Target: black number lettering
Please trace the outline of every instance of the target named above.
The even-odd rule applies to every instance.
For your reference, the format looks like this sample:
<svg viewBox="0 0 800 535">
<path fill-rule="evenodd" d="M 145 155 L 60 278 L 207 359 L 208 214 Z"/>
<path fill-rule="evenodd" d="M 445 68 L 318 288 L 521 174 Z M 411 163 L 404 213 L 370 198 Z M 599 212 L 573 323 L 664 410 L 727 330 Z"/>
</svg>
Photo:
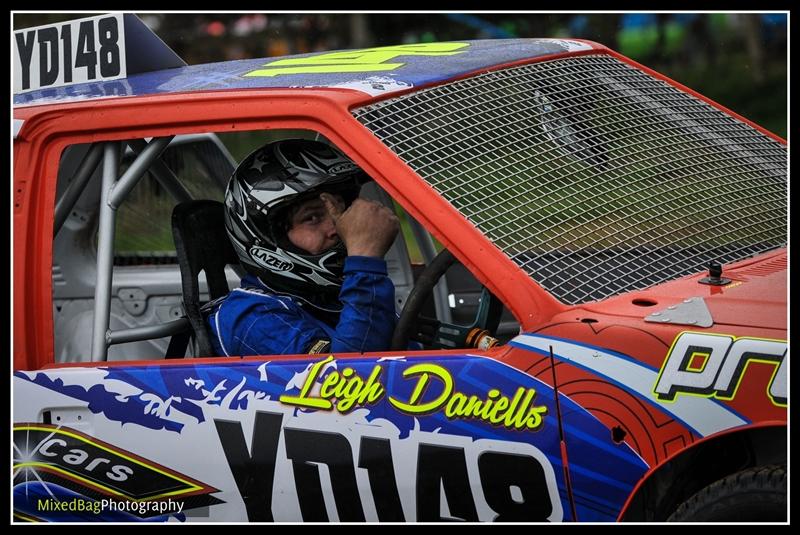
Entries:
<svg viewBox="0 0 800 535">
<path fill-rule="evenodd" d="M 62 26 L 61 35 L 64 63 L 64 82 L 68 83 L 72 82 L 72 73 L 71 28 L 70 24 Z"/>
<path fill-rule="evenodd" d="M 284 431 L 287 455 L 292 461 L 297 492 L 304 521 L 328 521 L 319 474 L 319 468 L 315 463 L 322 463 L 328 466 L 334 498 L 340 522 L 364 522 L 365 518 L 355 477 L 352 450 L 347 439 L 342 434 L 286 428 Z"/>
<path fill-rule="evenodd" d="M 405 520 L 397 485 L 394 469 L 390 443 L 389 439 L 382 439 L 366 437 L 361 438 L 358 467 L 367 469 L 369 478 L 370 486 L 376 507 L 379 521 L 403 522 Z"/>
<path fill-rule="evenodd" d="M 78 46 L 75 62 L 75 67 L 87 67 L 87 80 L 92 80 L 96 78 L 96 73 L 97 55 L 95 49 L 94 26 L 92 21 L 84 21 L 79 25 Z"/>
<path fill-rule="evenodd" d="M 35 40 L 35 31 L 32 30 L 27 32 L 20 32 L 15 35 L 19 53 L 22 81 L 22 89 L 27 90 L 30 86 L 30 71 L 32 59 L 33 48 Z"/>
<path fill-rule="evenodd" d="M 488 504 L 497 514 L 493 521 L 545 522 L 552 513 L 552 506 L 543 467 L 535 458 L 523 455 L 495 452 L 486 452 L 479 455 L 478 464 L 483 492 Z M 511 487 L 517 487 L 521 493 L 521 502 L 515 501 L 511 491 Z"/>
<path fill-rule="evenodd" d="M 470 486 L 465 456 L 463 448 L 439 446 L 420 443 L 418 456 L 417 475 L 417 521 L 437 522 L 457 519 L 473 522 L 479 521 Z M 440 491 L 443 487 L 452 518 L 443 517 L 440 508 Z"/>
<path fill-rule="evenodd" d="M 39 46 L 39 52 L 40 74 L 39 79 L 41 87 L 52 85 L 58 79 L 59 67 L 58 32 L 55 27 L 39 29 L 37 35 Z"/>
<path fill-rule="evenodd" d="M 110 77 L 118 75 L 121 70 L 120 53 L 118 43 L 117 43 L 119 35 L 117 19 L 113 17 L 101 19 L 98 22 L 99 39 L 100 47 L 99 51 L 100 57 L 100 69 L 102 77 Z"/>
<path fill-rule="evenodd" d="M 264 412 L 256 412 L 252 442 L 252 457 L 248 452 L 240 422 L 214 421 L 227 460 L 246 507 L 249 521 L 273 522 L 273 515 L 271 507 L 277 451 L 283 415 Z"/>
</svg>

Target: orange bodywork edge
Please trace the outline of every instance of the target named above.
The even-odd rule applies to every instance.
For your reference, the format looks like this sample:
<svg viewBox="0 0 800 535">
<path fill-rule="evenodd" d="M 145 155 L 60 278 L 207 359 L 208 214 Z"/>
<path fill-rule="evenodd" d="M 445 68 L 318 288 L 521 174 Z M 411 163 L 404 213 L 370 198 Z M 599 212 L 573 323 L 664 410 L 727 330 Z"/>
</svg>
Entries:
<svg viewBox="0 0 800 535">
<path fill-rule="evenodd" d="M 13 244 L 19 249 L 14 255 L 14 369 L 37 369 L 54 361 L 52 302 L 52 233 L 59 157 L 67 145 L 192 133 L 266 129 L 307 129 L 319 132 L 350 156 L 413 216 L 438 239 L 505 303 L 526 330 L 567 309 L 541 288 L 432 188 L 353 117 L 350 110 L 366 101 L 369 95 L 348 89 L 260 90 L 190 93 L 153 97 L 133 97 L 63 105 L 50 105 L 25 109 L 25 121 L 15 143 L 14 181 L 15 193 Z M 148 104 L 147 113 L 136 113 L 144 101 Z"/>
</svg>

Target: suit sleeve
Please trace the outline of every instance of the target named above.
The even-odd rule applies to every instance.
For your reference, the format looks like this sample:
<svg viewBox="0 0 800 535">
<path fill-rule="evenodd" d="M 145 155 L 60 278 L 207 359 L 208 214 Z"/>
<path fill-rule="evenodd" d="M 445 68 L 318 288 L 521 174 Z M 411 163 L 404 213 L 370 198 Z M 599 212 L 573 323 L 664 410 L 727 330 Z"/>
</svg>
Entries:
<svg viewBox="0 0 800 535">
<path fill-rule="evenodd" d="M 394 286 L 387 273 L 387 265 L 383 259 L 370 257 L 348 256 L 344 262 L 344 279 L 340 295 L 343 308 L 331 342 L 331 352 L 353 352 L 384 351 L 390 349 L 391 339 L 397 319 L 394 306 L 395 292 Z"/>
<path fill-rule="evenodd" d="M 394 305 L 394 287 L 387 273 L 384 259 L 365 257 L 348 257 L 345 262 L 343 284 L 339 294 L 343 307 L 338 323 L 334 328 L 313 317 L 288 298 L 240 289 L 232 293 L 207 319 L 213 333 L 212 342 L 220 356 L 360 352 L 388 350 L 396 320 Z"/>
</svg>

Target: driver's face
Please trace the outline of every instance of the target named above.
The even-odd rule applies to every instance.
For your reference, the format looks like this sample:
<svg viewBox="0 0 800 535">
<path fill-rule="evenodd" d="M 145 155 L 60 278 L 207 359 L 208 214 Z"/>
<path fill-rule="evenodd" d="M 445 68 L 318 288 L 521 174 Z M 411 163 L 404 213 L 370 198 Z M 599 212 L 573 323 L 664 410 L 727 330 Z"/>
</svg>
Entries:
<svg viewBox="0 0 800 535">
<path fill-rule="evenodd" d="M 314 255 L 322 253 L 337 244 L 339 240 L 334 221 L 328 212 L 322 200 L 317 197 L 301 203 L 291 219 L 287 236 L 292 244 Z M 335 200 L 344 208 L 344 202 L 342 196 L 334 195 Z"/>
</svg>

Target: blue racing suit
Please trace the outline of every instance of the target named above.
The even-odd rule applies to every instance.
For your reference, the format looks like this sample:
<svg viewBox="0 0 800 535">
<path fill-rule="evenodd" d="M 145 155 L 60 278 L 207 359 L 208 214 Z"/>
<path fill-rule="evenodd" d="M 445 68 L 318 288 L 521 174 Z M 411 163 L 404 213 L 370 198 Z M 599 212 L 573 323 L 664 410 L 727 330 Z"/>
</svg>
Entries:
<svg viewBox="0 0 800 535">
<path fill-rule="evenodd" d="M 248 275 L 242 279 L 241 286 L 213 306 L 207 319 L 212 335 L 212 343 L 218 355 L 237 356 L 253 355 L 359 352 L 388 350 L 397 318 L 394 306 L 394 286 L 387 274 L 386 262 L 382 258 L 347 256 L 344 263 L 343 282 L 339 296 L 342 306 L 337 325 L 332 326 L 313 315 L 311 306 L 289 296 L 277 295 L 271 291 L 255 276 Z"/>
</svg>

